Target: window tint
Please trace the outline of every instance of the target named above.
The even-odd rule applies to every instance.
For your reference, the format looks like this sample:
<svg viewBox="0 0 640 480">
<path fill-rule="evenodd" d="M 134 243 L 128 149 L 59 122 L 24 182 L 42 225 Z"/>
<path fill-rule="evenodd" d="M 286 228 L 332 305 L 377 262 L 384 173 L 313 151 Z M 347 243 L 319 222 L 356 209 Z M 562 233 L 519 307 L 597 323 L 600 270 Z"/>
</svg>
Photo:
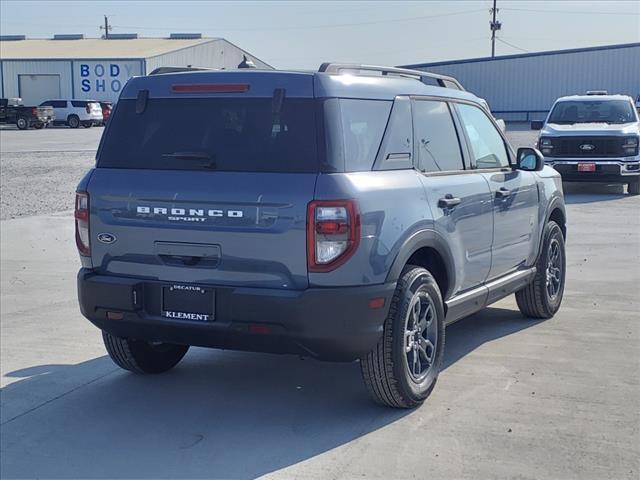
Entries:
<svg viewBox="0 0 640 480">
<path fill-rule="evenodd" d="M 71 102 L 73 107 L 79 107 L 84 108 L 88 102 L 84 101 L 73 101 Z"/>
<path fill-rule="evenodd" d="M 368 171 L 372 169 L 389 118 L 392 102 L 386 101 L 351 99 L 331 99 L 326 101 L 325 108 L 325 127 L 327 134 L 327 150 L 330 163 L 339 171 Z"/>
<path fill-rule="evenodd" d="M 418 152 L 418 165 L 421 170 L 430 172 L 463 170 L 464 166 L 458 137 L 448 105 L 441 101 L 430 101 L 416 100 L 414 104 L 414 113 L 413 117 L 415 136 Z"/>
<path fill-rule="evenodd" d="M 496 168 L 509 166 L 508 153 L 503 138 L 488 117 L 485 112 L 478 107 L 466 104 L 458 104 L 457 106 L 468 138 L 475 161 L 475 168 L 481 169 L 486 168 Z"/>
<path fill-rule="evenodd" d="M 272 98 L 226 98 L 166 98 L 148 99 L 144 113 L 136 114 L 136 100 L 121 100 L 109 121 L 110 125 L 99 154 L 98 167 L 120 168 L 270 172 L 309 172 L 318 171 L 314 99 L 285 98 L 279 111 L 275 111 Z"/>
<path fill-rule="evenodd" d="M 385 132 L 383 141 L 376 162 L 376 168 L 384 170 L 403 169 L 408 169 L 413 168 L 412 158 L 413 146 L 413 141 L 411 109 L 411 103 L 409 97 L 399 97 L 395 100 Z"/>
<path fill-rule="evenodd" d="M 598 101 L 590 100 L 588 101 L 563 101 L 556 104 L 547 123 L 563 124 L 588 123 L 603 123 L 618 124 L 634 122 L 636 119 L 632 106 L 628 100 L 608 100 Z"/>
</svg>

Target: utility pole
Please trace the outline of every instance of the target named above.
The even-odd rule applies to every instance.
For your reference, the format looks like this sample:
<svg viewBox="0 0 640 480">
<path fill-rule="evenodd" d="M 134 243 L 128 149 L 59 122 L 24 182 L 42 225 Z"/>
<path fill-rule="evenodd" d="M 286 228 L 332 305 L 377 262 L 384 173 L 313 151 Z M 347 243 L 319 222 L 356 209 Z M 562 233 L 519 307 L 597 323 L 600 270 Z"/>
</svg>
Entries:
<svg viewBox="0 0 640 480">
<path fill-rule="evenodd" d="M 492 15 L 492 19 L 490 23 L 491 35 L 491 58 L 495 57 L 495 45 L 496 31 L 501 29 L 501 22 L 497 21 L 496 18 L 497 12 L 499 11 L 496 6 L 497 0 L 493 0 L 493 8 L 490 9 L 490 14 Z"/>
<path fill-rule="evenodd" d="M 100 26 L 100 30 L 104 30 L 105 32 L 104 37 L 105 39 L 109 39 L 109 32 L 112 28 L 113 27 L 109 24 L 107 15 L 104 15 L 104 26 Z"/>
</svg>

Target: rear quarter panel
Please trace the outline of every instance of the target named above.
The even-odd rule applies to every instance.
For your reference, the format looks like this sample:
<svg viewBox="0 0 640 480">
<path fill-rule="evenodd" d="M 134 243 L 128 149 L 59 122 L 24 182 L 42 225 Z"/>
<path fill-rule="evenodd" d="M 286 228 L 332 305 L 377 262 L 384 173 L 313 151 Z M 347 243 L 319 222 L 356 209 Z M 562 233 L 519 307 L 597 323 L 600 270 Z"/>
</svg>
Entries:
<svg viewBox="0 0 640 480">
<path fill-rule="evenodd" d="M 433 228 L 432 216 L 426 201 L 425 193 L 417 173 L 413 170 L 399 170 L 395 171 L 375 171 L 318 175 L 315 198 L 319 200 L 355 199 L 360 213 L 361 229 L 360 245 L 355 253 L 345 264 L 330 272 L 309 274 L 310 286 L 344 286 L 378 284 L 384 283 L 388 273 L 401 247 L 407 239 L 419 230 Z"/>
</svg>

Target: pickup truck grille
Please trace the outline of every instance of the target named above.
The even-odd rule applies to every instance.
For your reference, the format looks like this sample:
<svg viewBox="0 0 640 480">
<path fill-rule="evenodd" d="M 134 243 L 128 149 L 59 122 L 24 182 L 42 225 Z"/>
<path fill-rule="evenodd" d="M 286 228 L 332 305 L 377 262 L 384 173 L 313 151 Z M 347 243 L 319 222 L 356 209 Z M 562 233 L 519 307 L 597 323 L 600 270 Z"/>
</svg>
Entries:
<svg viewBox="0 0 640 480">
<path fill-rule="evenodd" d="M 625 140 L 624 137 L 613 137 L 599 136 L 597 137 L 556 137 L 552 138 L 553 152 L 553 157 L 585 157 L 589 158 L 598 157 L 613 157 L 628 156 L 623 151 L 622 146 Z"/>
</svg>

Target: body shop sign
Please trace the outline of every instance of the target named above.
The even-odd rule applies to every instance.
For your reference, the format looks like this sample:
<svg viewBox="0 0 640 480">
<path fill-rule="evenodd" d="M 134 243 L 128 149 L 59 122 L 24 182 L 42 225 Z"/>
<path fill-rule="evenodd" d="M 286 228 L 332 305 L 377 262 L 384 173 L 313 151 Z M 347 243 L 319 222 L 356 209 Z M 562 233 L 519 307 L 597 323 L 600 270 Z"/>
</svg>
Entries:
<svg viewBox="0 0 640 480">
<path fill-rule="evenodd" d="M 75 96 L 100 100 L 117 100 L 118 97 L 127 80 L 133 76 L 141 75 L 141 66 L 139 61 L 74 61 L 74 76 Z"/>
</svg>

